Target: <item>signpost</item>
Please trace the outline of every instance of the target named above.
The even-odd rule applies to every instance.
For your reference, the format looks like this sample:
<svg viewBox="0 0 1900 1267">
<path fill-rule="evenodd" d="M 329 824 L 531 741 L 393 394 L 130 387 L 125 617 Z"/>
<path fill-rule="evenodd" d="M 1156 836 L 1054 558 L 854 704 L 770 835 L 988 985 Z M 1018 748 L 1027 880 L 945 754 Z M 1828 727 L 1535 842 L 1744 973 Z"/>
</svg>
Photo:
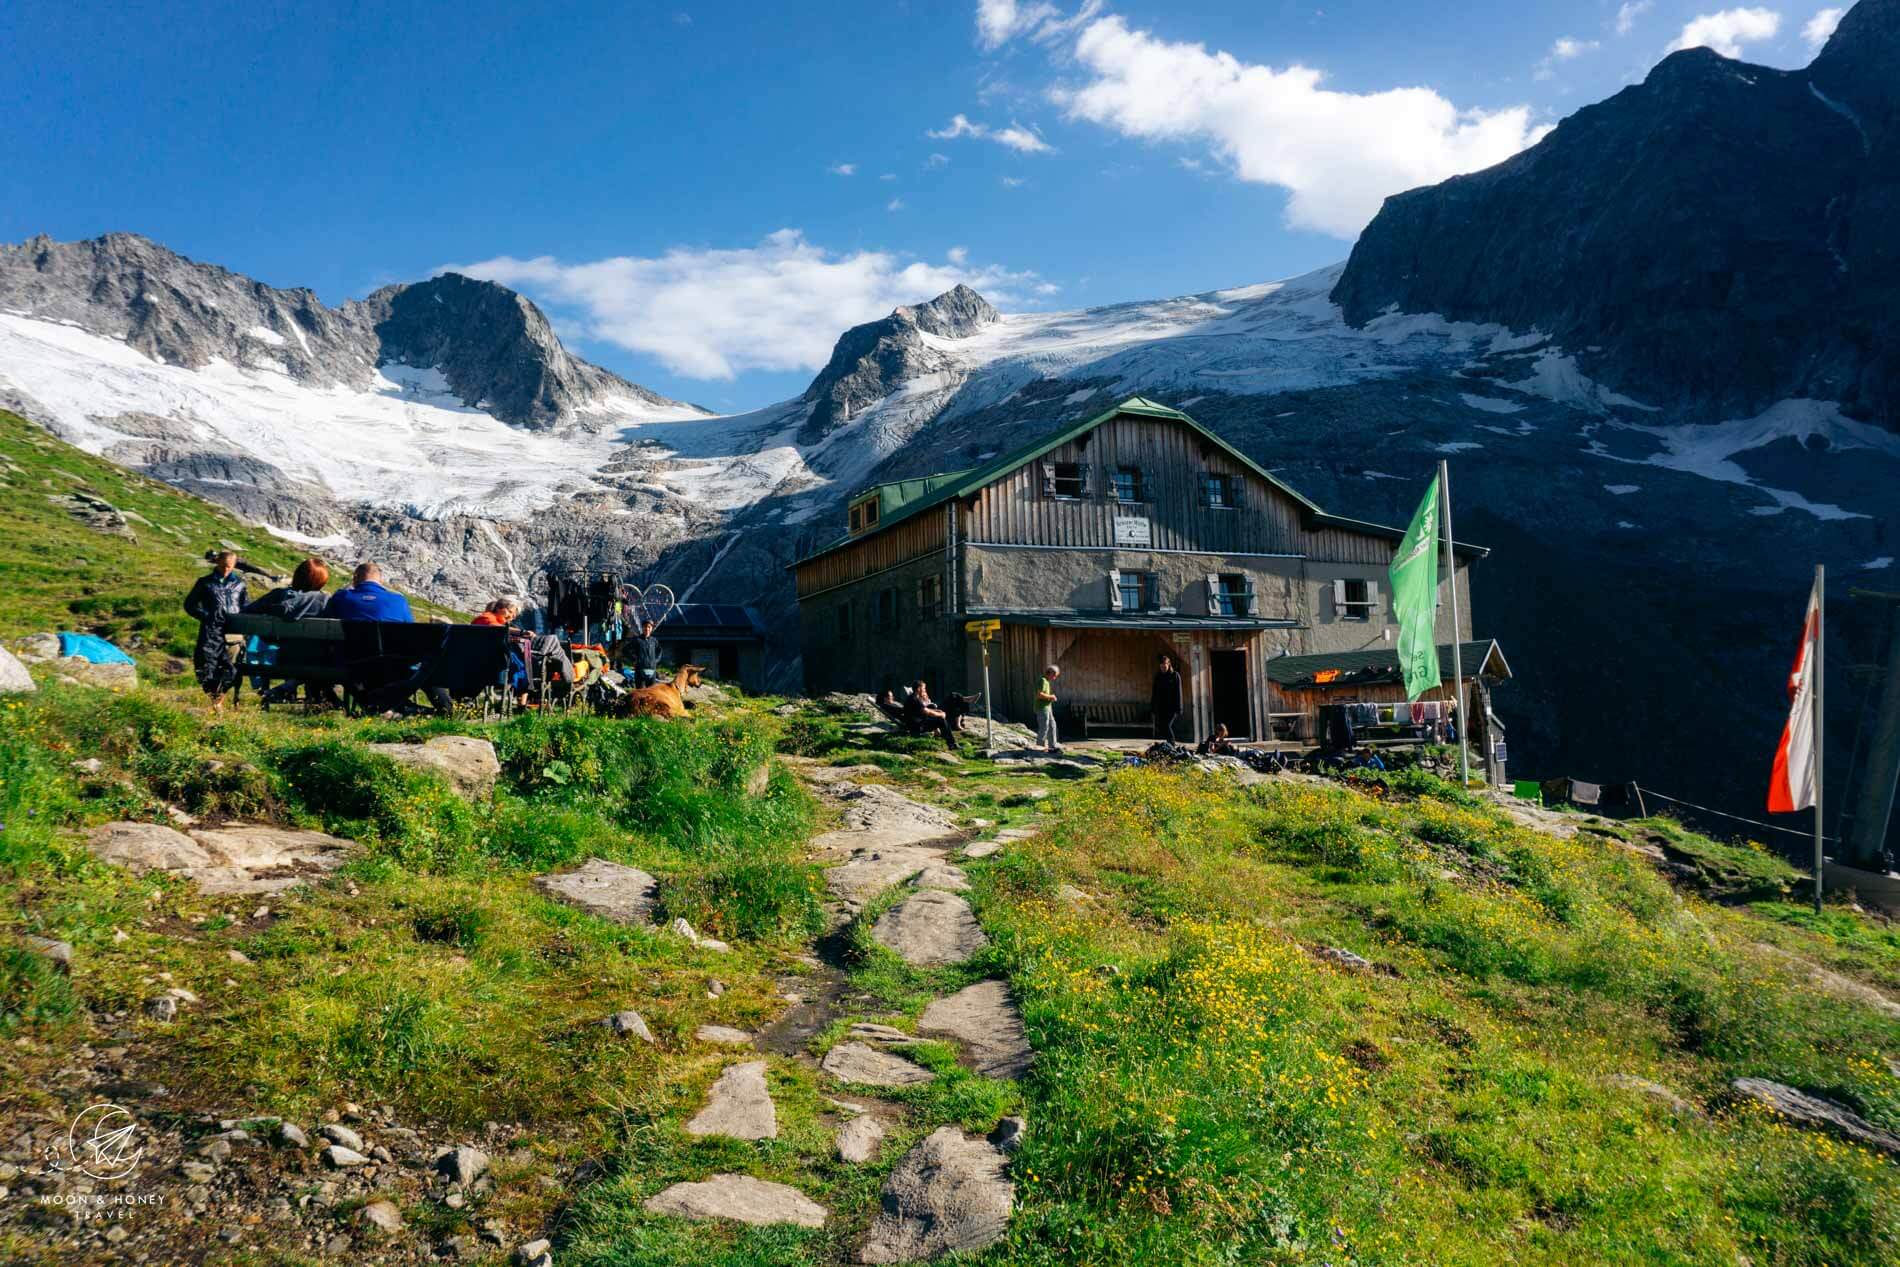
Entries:
<svg viewBox="0 0 1900 1267">
<path fill-rule="evenodd" d="M 985 756 L 991 758 L 995 755 L 993 740 L 993 723 L 989 667 L 989 644 L 1000 631 L 1001 621 L 996 619 L 966 621 L 964 628 L 967 634 L 974 636 L 979 640 L 982 655 L 986 728 L 985 745 Z"/>
</svg>

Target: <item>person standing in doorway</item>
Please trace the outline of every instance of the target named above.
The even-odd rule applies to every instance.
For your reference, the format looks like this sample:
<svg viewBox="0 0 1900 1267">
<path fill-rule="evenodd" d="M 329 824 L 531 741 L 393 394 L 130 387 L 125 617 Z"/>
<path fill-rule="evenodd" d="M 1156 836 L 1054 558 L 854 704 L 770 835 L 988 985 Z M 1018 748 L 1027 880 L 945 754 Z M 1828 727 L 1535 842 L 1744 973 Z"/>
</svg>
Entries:
<svg viewBox="0 0 1900 1267">
<path fill-rule="evenodd" d="M 226 549 L 212 556 L 213 570 L 196 581 L 184 604 L 185 612 L 198 622 L 199 630 L 194 649 L 194 673 L 214 712 L 223 712 L 224 694 L 237 683 L 237 673 L 226 637 L 226 621 L 244 606 L 247 595 L 245 580 L 235 572 L 238 555 Z"/>
<path fill-rule="evenodd" d="M 1061 751 L 1056 724 L 1055 709 L 1057 698 L 1054 687 L 1060 673 L 1059 666 L 1051 664 L 1046 667 L 1037 687 L 1036 704 L 1038 721 L 1037 744 L 1048 755 L 1059 755 Z"/>
<path fill-rule="evenodd" d="M 1151 694 L 1151 709 L 1154 721 L 1154 739 L 1177 743 L 1176 725 L 1182 710 L 1182 680 L 1169 655 L 1164 652 L 1157 657 L 1158 667 L 1153 679 Z"/>
</svg>

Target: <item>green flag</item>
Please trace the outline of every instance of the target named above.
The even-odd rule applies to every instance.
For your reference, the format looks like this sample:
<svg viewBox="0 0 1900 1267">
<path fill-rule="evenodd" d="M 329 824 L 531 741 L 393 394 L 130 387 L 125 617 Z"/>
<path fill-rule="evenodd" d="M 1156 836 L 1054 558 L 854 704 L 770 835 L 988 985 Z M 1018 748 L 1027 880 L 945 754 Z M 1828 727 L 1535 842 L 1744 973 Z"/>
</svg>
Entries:
<svg viewBox="0 0 1900 1267">
<path fill-rule="evenodd" d="M 1440 484 L 1435 474 L 1410 523 L 1389 570 L 1394 610 L 1400 625 L 1398 656 L 1409 700 L 1416 700 L 1424 691 L 1441 684 L 1435 632 L 1438 573 L 1438 532 Z"/>
</svg>

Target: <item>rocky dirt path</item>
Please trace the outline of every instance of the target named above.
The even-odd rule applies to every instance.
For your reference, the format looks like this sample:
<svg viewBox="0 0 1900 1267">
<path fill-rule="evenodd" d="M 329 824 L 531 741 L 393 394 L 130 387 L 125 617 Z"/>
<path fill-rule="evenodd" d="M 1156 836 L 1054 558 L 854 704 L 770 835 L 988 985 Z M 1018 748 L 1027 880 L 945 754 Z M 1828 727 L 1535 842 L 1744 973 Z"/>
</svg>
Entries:
<svg viewBox="0 0 1900 1267">
<path fill-rule="evenodd" d="M 877 1001 L 852 988 L 845 964 L 846 932 L 870 903 L 895 886 L 910 890 L 873 925 L 872 938 L 915 967 L 960 964 L 989 943 L 965 897 L 969 879 L 950 858 L 953 849 L 984 857 L 1003 842 L 979 842 L 979 851 L 946 813 L 867 779 L 877 767 L 835 767 L 794 759 L 791 763 L 816 795 L 839 810 L 843 824 L 812 841 L 812 857 L 825 865 L 831 930 L 813 945 L 807 972 L 780 982 L 789 1010 L 757 1035 L 707 1026 L 700 1041 L 750 1048 L 768 1058 L 736 1061 L 721 1073 L 687 1131 L 746 1139 L 774 1138 L 777 1123 L 765 1076 L 772 1059 L 805 1063 L 832 1084 L 828 1097 L 840 1120 L 835 1148 L 843 1161 L 871 1162 L 904 1110 L 874 1090 L 925 1084 L 938 1076 L 895 1050 L 927 1036 L 957 1044 L 964 1063 L 983 1077 L 1016 1078 L 1034 1059 L 1008 986 L 1000 980 L 982 981 L 928 1005 L 914 1034 L 892 1026 L 859 1020 L 820 1061 L 810 1050 L 813 1040 L 839 1022 L 877 1009 Z M 1014 1204 L 1008 1163 L 1025 1130 L 1022 1119 L 1008 1118 L 986 1137 L 948 1126 L 937 1129 L 898 1160 L 881 1190 L 881 1210 L 855 1256 L 863 1263 L 913 1262 L 989 1244 L 1003 1236 Z M 649 1211 L 688 1218 L 822 1226 L 829 1213 L 795 1188 L 736 1174 L 715 1174 L 700 1182 L 675 1184 L 647 1201 Z M 621 892 L 587 894 L 589 909 L 640 907 L 640 881 L 626 878 Z"/>
</svg>

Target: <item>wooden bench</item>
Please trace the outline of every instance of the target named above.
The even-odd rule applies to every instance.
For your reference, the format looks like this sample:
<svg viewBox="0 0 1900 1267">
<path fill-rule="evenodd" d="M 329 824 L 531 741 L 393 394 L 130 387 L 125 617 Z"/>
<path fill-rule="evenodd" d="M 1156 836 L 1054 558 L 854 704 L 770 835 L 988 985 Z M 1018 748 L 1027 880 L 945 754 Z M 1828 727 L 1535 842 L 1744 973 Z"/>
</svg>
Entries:
<svg viewBox="0 0 1900 1267">
<path fill-rule="evenodd" d="M 1101 737 L 1111 732 L 1147 736 L 1153 733 L 1153 715 L 1148 701 L 1134 702 L 1082 703 L 1070 705 L 1069 711 L 1075 730 L 1081 739 Z"/>
<path fill-rule="evenodd" d="M 499 626 L 396 623 L 315 618 L 293 621 L 269 616 L 240 614 L 227 618 L 226 631 L 246 639 L 238 669 L 265 688 L 274 682 L 300 682 L 343 689 L 347 706 L 354 708 L 410 697 L 422 691 L 445 690 L 454 698 L 475 698 L 492 689 L 508 699 L 509 650 L 507 629 Z"/>
</svg>

